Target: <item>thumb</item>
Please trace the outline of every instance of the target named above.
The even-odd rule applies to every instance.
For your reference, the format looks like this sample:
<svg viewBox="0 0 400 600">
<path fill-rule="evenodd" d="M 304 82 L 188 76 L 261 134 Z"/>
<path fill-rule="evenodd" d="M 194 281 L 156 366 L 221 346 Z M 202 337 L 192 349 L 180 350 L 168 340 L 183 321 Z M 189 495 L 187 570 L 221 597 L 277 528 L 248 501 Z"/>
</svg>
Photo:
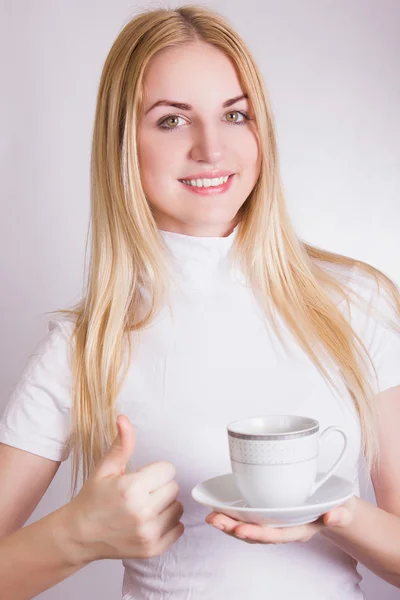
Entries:
<svg viewBox="0 0 400 600">
<path fill-rule="evenodd" d="M 135 449 L 136 438 L 134 428 L 128 417 L 120 414 L 117 418 L 117 423 L 118 433 L 108 451 L 99 462 L 95 472 L 97 477 L 101 478 L 113 475 L 122 475 L 125 471 L 128 462 Z"/>
<path fill-rule="evenodd" d="M 342 527 L 346 527 L 351 524 L 352 520 L 352 515 L 350 511 L 344 507 L 338 508 L 340 509 L 335 509 L 324 515 L 324 524 L 328 526 Z"/>
</svg>

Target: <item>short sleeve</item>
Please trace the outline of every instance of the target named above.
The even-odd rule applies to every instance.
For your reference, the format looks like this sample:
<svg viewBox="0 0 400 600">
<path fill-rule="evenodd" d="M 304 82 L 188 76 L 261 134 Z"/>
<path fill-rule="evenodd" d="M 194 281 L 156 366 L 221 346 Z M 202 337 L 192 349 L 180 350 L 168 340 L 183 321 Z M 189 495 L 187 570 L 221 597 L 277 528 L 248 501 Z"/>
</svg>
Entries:
<svg viewBox="0 0 400 600">
<path fill-rule="evenodd" d="M 0 419 L 0 442 L 55 461 L 65 461 L 69 455 L 69 443 L 71 427 L 72 379 L 70 352 L 70 339 L 72 331 L 72 321 L 62 322 L 53 318 L 48 324 L 48 332 L 40 341 L 25 363 L 20 377 L 13 389 L 7 405 Z"/>
<path fill-rule="evenodd" d="M 376 392 L 381 392 L 389 388 L 400 385 L 400 318 L 387 291 L 371 277 L 363 275 L 354 286 L 355 291 L 362 297 L 362 305 L 358 301 L 354 303 L 351 310 L 351 320 L 352 324 L 362 340 L 371 358 L 376 371 L 378 380 Z"/>
</svg>

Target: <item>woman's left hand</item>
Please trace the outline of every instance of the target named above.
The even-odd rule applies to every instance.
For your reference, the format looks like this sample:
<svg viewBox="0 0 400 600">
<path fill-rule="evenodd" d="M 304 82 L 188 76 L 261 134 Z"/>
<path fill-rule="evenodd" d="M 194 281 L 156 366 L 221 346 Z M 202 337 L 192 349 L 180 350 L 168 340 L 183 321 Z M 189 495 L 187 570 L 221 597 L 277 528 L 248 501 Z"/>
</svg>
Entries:
<svg viewBox="0 0 400 600">
<path fill-rule="evenodd" d="M 244 523 L 231 518 L 221 513 L 213 512 L 208 515 L 205 520 L 209 524 L 221 530 L 228 535 L 249 543 L 274 544 L 293 542 L 304 542 L 309 540 L 323 528 L 338 527 L 347 527 L 352 524 L 356 510 L 357 500 L 354 496 L 344 504 L 324 514 L 316 521 L 312 523 L 303 525 L 280 528 Z"/>
</svg>

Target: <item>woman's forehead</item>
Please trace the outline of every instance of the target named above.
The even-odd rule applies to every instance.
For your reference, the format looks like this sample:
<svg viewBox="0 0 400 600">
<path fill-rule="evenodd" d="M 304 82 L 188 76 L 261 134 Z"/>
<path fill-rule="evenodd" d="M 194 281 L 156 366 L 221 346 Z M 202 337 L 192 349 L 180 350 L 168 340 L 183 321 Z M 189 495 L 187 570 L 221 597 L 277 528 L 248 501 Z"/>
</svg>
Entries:
<svg viewBox="0 0 400 600">
<path fill-rule="evenodd" d="M 224 53 L 207 44 L 169 48 L 154 56 L 147 67 L 143 81 L 143 95 L 148 108 L 160 100 L 172 100 L 194 106 L 199 99 L 209 100 L 213 104 L 217 103 L 220 105 L 228 99 L 243 94 L 234 65 Z"/>
</svg>

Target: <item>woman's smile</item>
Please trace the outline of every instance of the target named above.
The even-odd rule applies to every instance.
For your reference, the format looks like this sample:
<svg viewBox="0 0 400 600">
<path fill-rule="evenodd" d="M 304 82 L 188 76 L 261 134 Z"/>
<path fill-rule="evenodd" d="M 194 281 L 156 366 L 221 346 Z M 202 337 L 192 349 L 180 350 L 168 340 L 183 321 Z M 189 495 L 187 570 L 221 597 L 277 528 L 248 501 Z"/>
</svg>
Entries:
<svg viewBox="0 0 400 600">
<path fill-rule="evenodd" d="M 232 184 L 235 174 L 222 178 L 212 179 L 205 179 L 189 180 L 192 182 L 188 182 L 185 180 L 179 180 L 186 189 L 190 192 L 201 195 L 206 196 L 212 196 L 220 194 L 225 192 L 229 190 Z M 211 183 L 215 181 L 219 183 Z"/>
</svg>

